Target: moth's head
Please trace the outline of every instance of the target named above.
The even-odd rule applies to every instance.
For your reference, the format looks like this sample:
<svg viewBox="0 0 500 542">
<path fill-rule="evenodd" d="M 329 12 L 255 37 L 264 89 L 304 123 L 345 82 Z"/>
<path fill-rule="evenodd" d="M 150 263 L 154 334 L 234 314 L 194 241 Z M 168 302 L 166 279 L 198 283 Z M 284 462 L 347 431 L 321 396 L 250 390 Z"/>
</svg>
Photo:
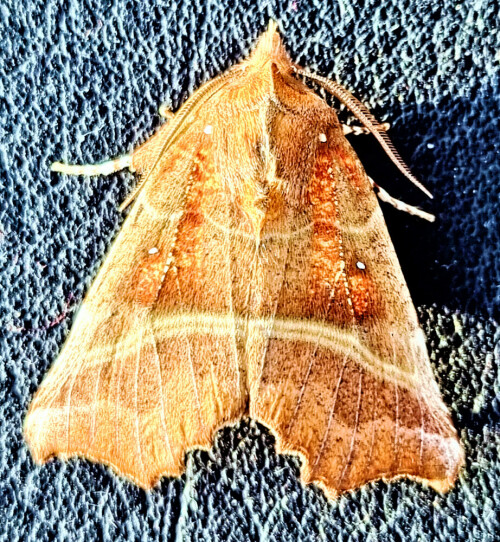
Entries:
<svg viewBox="0 0 500 542">
<path fill-rule="evenodd" d="M 290 73 L 293 68 L 293 64 L 283 45 L 282 41 L 277 28 L 277 23 L 271 20 L 267 29 L 259 38 L 255 48 L 247 61 L 247 68 L 258 70 L 265 69 L 275 65 L 281 73 Z"/>
</svg>

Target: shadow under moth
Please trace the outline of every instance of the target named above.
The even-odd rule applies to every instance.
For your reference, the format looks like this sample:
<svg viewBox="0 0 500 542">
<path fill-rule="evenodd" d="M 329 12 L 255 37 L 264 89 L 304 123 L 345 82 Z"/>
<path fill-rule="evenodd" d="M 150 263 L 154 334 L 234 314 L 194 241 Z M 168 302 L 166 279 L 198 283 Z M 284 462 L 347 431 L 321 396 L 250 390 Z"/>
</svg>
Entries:
<svg viewBox="0 0 500 542">
<path fill-rule="evenodd" d="M 163 476 L 181 476 L 187 450 L 211 447 L 216 430 L 249 415 L 273 431 L 278 452 L 300 454 L 302 482 L 319 484 L 331 498 L 373 480 L 410 477 L 443 492 L 452 487 L 464 460 L 464 453 L 432 372 L 423 335 L 374 191 L 402 209 L 430 219 L 430 215 L 391 198 L 367 176 L 332 108 L 297 76 L 309 77 L 345 104 L 382 145 L 402 173 L 418 184 L 389 141 L 384 128 L 347 90 L 292 63 L 281 42 L 275 23 L 271 23 L 249 58 L 202 86 L 150 139 L 126 156 L 94 166 L 53 165 L 52 170 L 70 174 L 108 174 L 126 167 L 140 175 L 140 183 L 121 208 L 133 205 L 78 313 L 62 351 L 36 393 L 25 421 L 24 434 L 34 459 L 41 463 L 52 457 L 80 456 L 105 464 L 143 488 L 150 488 Z"/>
</svg>

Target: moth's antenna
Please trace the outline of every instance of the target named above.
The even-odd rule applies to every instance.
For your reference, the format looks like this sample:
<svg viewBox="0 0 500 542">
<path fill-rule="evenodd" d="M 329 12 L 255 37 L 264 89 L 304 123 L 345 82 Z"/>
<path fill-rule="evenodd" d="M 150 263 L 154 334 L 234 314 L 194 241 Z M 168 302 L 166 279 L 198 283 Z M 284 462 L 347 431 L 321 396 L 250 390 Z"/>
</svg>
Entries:
<svg viewBox="0 0 500 542">
<path fill-rule="evenodd" d="M 346 89 L 337 83 L 326 78 L 294 67 L 294 70 L 299 74 L 315 81 L 346 105 L 347 107 L 366 128 L 373 134 L 394 164 L 411 182 L 432 199 L 433 197 L 431 193 L 412 173 L 399 154 L 382 126 L 365 106 L 358 100 Z"/>
</svg>

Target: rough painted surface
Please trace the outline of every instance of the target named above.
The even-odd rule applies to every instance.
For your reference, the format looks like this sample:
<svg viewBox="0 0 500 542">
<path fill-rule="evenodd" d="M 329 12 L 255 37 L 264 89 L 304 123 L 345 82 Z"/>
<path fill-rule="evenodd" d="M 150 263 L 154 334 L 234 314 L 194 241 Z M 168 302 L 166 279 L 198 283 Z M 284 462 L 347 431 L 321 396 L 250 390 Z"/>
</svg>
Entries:
<svg viewBox="0 0 500 542">
<path fill-rule="evenodd" d="M 497 198 L 498 188 L 498 78 L 495 74 L 494 2 L 400 2 L 390 6 L 371 1 L 361 10 L 342 0 L 328 11 L 315 2 L 231 3 L 164 5 L 159 2 L 86 4 L 54 2 L 28 3 L 21 12 L 5 3 L 0 8 L 0 30 L 4 40 L 0 52 L 0 167 L 2 183 L 0 203 L 0 318 L 2 323 L 0 377 L 0 515 L 7 540 L 95 539 L 236 540 L 298 540 L 326 540 L 341 534 L 357 539 L 460 539 L 487 538 L 495 531 L 500 469 L 498 462 L 498 330 L 493 319 L 499 315 Z M 181 482 L 164 480 L 159 489 L 149 495 L 118 479 L 104 468 L 78 460 L 35 469 L 21 438 L 21 423 L 30 398 L 56 355 L 71 324 L 73 314 L 122 220 L 116 208 L 130 187 L 131 175 L 92 180 L 49 175 L 48 164 L 57 158 L 90 163 L 122 153 L 146 139 L 160 121 L 155 114 L 162 100 L 175 110 L 198 85 L 243 57 L 271 16 L 279 22 L 292 58 L 322 74 L 339 80 L 393 126 L 390 135 L 414 172 L 436 194 L 433 202 L 426 201 L 402 179 L 370 137 L 353 139 L 369 173 L 393 194 L 439 215 L 434 226 L 382 206 L 415 304 L 422 307 L 420 315 L 440 385 L 466 446 L 467 465 L 456 490 L 443 498 L 410 482 L 375 485 L 329 504 L 319 490 L 303 489 L 298 480 L 298 460 L 275 454 L 270 434 L 251 422 L 221 431 L 211 452 L 198 452 L 188 457 L 188 472 Z"/>
</svg>

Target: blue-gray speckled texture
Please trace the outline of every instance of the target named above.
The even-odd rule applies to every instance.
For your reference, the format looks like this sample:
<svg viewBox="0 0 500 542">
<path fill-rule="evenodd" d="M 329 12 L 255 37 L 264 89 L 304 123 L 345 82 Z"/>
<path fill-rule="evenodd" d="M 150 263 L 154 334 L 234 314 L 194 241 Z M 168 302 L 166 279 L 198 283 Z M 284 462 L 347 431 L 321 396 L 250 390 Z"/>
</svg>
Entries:
<svg viewBox="0 0 500 542">
<path fill-rule="evenodd" d="M 492 540 L 499 535 L 499 332 L 497 324 L 499 312 L 499 101 L 497 4 L 493 0 L 461 1 L 404 0 L 325 3 L 319 0 L 282 2 L 218 0 L 199 2 L 57 0 L 16 2 L 3 0 L 0 4 L 0 343 L 0 540 L 83 540 L 307 540 Z M 165 101 L 175 110 L 200 84 L 244 57 L 271 17 L 277 20 L 292 57 L 308 68 L 342 82 L 371 107 L 379 118 L 392 122 L 391 138 L 416 174 L 436 194 L 433 201 L 425 200 L 390 164 L 372 138 L 360 135 L 354 143 L 370 174 L 395 195 L 438 215 L 433 225 L 383 206 L 388 226 L 423 325 L 438 381 L 466 447 L 467 463 L 455 490 L 443 497 L 410 481 L 373 484 L 331 503 L 317 489 L 301 487 L 298 460 L 275 454 L 272 435 L 250 421 L 220 432 L 212 451 L 188 454 L 186 475 L 180 480 L 165 480 L 149 494 L 118 478 L 104 467 L 81 460 L 35 467 L 21 437 L 22 421 L 31 396 L 59 351 L 74 314 L 123 219 L 116 209 L 135 181 L 130 174 L 86 179 L 49 174 L 50 161 L 95 162 L 126 152 L 145 140 L 160 123 L 156 107 Z"/>
</svg>

